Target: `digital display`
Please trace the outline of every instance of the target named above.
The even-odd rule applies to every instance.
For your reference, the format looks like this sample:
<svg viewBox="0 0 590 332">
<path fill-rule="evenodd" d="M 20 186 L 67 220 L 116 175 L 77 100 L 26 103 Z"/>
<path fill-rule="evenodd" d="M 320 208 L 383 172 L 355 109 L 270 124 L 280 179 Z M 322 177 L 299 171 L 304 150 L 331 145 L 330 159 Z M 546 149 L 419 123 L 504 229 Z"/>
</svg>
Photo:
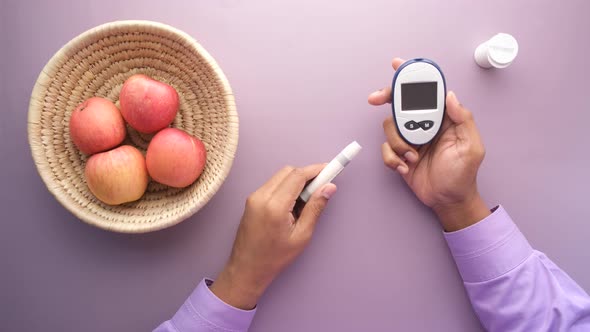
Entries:
<svg viewBox="0 0 590 332">
<path fill-rule="evenodd" d="M 422 82 L 420 83 L 409 83 L 401 84 L 401 97 L 402 111 L 412 111 L 430 109 L 437 109 L 437 82 Z"/>
</svg>

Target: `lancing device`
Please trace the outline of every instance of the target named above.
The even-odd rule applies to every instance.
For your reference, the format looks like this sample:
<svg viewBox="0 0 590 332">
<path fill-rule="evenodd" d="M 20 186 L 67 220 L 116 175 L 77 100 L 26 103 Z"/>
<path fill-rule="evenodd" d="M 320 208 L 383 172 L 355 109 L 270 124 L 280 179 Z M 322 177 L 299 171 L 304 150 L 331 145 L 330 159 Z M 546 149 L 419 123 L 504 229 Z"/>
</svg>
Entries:
<svg viewBox="0 0 590 332">
<path fill-rule="evenodd" d="M 302 201 L 306 202 L 316 190 L 326 184 L 331 182 L 344 168 L 361 150 L 363 148 L 355 141 L 347 146 L 332 160 L 325 167 L 303 190 L 299 197 Z"/>
</svg>

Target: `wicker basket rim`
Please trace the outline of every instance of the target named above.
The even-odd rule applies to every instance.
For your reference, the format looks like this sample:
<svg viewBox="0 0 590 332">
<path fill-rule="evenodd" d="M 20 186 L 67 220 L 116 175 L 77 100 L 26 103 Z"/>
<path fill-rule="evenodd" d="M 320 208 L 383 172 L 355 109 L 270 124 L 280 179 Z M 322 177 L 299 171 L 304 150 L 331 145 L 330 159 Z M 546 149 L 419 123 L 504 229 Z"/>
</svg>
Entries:
<svg viewBox="0 0 590 332">
<path fill-rule="evenodd" d="M 109 22 L 90 29 L 80 34 L 68 42 L 56 52 L 42 69 L 33 88 L 29 103 L 28 120 L 28 139 L 33 159 L 41 178 L 52 195 L 67 209 L 82 221 L 102 229 L 124 233 L 144 233 L 158 230 L 175 225 L 191 216 L 209 201 L 222 185 L 232 166 L 239 138 L 239 124 L 235 101 L 231 87 L 225 75 L 212 56 L 192 37 L 186 33 L 169 25 L 153 21 L 139 20 Z M 39 124 L 40 115 L 43 110 L 43 102 L 39 100 L 44 96 L 47 87 L 42 83 L 57 71 L 56 65 L 68 57 L 68 52 L 81 44 L 110 29 L 122 29 L 120 28 L 139 29 L 152 28 L 174 34 L 183 42 L 201 56 L 222 87 L 229 117 L 235 120 L 230 125 L 227 147 L 221 170 L 205 196 L 183 213 L 156 222 L 146 223 L 106 223 L 100 218 L 73 202 L 61 192 L 59 187 L 54 184 L 49 170 L 44 167 L 45 159 L 42 149 L 36 147 L 35 136 L 32 127 Z"/>
</svg>

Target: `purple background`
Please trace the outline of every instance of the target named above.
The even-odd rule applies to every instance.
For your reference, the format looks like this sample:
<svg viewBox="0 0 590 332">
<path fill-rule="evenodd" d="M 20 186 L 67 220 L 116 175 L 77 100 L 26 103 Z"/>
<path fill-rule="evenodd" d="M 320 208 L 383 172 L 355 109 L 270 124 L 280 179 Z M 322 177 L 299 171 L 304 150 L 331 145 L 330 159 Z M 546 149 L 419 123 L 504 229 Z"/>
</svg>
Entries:
<svg viewBox="0 0 590 332">
<path fill-rule="evenodd" d="M 274 282 L 260 303 L 251 331 L 338 331 L 428 330 L 473 331 L 482 329 L 469 303 L 434 216 L 381 161 L 379 146 L 384 140 L 380 122 L 391 112 L 388 106 L 373 108 L 365 103 L 368 93 L 391 82 L 390 58 L 426 56 L 437 61 L 445 72 L 449 88 L 474 112 L 488 151 L 479 177 L 480 190 L 490 206 L 502 202 L 533 245 L 550 256 L 586 289 L 590 291 L 588 190 L 590 110 L 589 101 L 590 1 L 390 1 L 261 1 L 247 0 L 185 1 L 56 1 L 0 0 L 1 85 L 0 142 L 1 177 L 0 284 L 0 326 L 7 331 L 145 331 L 171 316 L 203 276 L 216 276 L 230 250 L 246 197 L 284 164 L 301 165 L 328 160 L 352 140 L 358 140 L 365 148 L 336 181 L 339 187 L 306 252 Z M 124 235 L 105 232 L 78 221 L 49 194 L 36 171 L 27 141 L 26 124 L 29 95 L 41 68 L 64 43 L 93 26 L 118 19 L 148 19 L 168 23 L 194 36 L 218 61 L 234 88 L 240 119 L 240 143 L 233 170 L 218 194 L 194 217 L 171 229 L 144 235 Z M 471 56 L 476 46 L 497 32 L 511 32 L 520 42 L 520 52 L 514 64 L 507 69 L 485 71 L 476 66 Z"/>
</svg>

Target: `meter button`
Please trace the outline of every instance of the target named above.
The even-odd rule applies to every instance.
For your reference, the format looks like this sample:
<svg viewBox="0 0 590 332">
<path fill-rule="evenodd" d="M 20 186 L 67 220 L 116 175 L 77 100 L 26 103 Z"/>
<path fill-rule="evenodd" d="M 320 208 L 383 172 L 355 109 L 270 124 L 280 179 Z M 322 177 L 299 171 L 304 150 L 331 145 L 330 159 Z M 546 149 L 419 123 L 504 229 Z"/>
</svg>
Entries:
<svg viewBox="0 0 590 332">
<path fill-rule="evenodd" d="M 414 121 L 409 121 L 405 123 L 404 127 L 409 130 L 416 130 L 421 127 L 420 126 L 420 125 Z"/>
<path fill-rule="evenodd" d="M 429 120 L 425 120 L 427 121 L 422 121 L 419 123 L 417 124 L 424 130 L 428 130 L 430 129 L 434 126 L 434 122 Z"/>
</svg>

